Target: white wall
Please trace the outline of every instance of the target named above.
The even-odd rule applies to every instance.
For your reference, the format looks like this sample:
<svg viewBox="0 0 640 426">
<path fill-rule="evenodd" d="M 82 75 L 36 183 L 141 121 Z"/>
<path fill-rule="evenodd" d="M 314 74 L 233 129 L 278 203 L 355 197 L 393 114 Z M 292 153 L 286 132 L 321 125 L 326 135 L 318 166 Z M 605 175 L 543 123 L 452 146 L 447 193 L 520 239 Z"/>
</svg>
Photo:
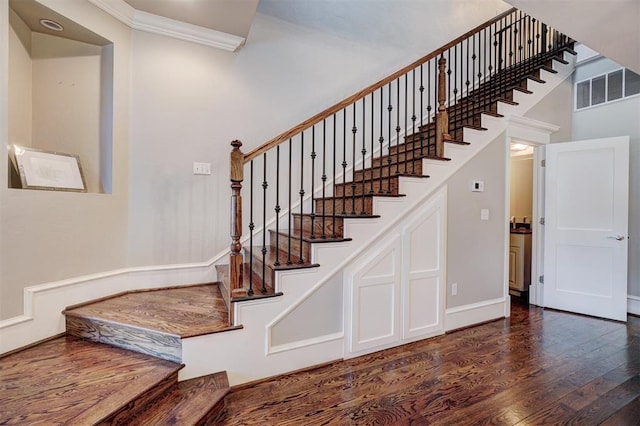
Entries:
<svg viewBox="0 0 640 426">
<path fill-rule="evenodd" d="M 116 269 L 126 265 L 129 114 L 130 60 L 130 30 L 110 16 L 83 0 L 70 0 L 62 2 L 54 0 L 40 0 L 43 4 L 110 40 L 117 46 L 114 50 L 115 81 L 114 86 L 114 132 L 113 195 L 7 189 L 7 161 L 0 161 L 2 180 L 0 184 L 0 254 L 0 320 L 23 314 L 23 289 L 29 286 L 92 273 Z M 8 2 L 0 2 L 0 40 L 2 44 L 0 64 L 0 143 L 4 151 L 9 141 L 7 130 L 8 90 L 7 69 L 8 33 Z"/>
<path fill-rule="evenodd" d="M 506 171 L 506 139 L 503 134 L 491 143 L 452 177 L 448 183 L 448 201 L 447 286 L 446 307 L 450 308 L 472 304 L 503 297 L 505 289 L 504 264 L 506 234 L 505 209 Z M 484 181 L 485 188 L 484 192 L 471 192 L 471 185 L 474 180 Z M 485 221 L 480 219 L 481 209 L 489 209 L 489 220 Z M 452 283 L 457 283 L 458 294 L 453 296 L 451 292 Z"/>
</svg>

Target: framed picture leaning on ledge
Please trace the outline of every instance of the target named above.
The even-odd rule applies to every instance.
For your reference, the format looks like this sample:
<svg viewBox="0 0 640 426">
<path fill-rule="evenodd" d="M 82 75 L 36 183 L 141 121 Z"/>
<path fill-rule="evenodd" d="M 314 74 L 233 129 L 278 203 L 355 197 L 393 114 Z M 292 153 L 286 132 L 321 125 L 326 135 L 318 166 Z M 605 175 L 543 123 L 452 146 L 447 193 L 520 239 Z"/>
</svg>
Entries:
<svg viewBox="0 0 640 426">
<path fill-rule="evenodd" d="M 86 185 L 79 157 L 75 155 L 12 145 L 10 151 L 23 189 L 31 189 L 64 191 L 87 192 Z"/>
</svg>

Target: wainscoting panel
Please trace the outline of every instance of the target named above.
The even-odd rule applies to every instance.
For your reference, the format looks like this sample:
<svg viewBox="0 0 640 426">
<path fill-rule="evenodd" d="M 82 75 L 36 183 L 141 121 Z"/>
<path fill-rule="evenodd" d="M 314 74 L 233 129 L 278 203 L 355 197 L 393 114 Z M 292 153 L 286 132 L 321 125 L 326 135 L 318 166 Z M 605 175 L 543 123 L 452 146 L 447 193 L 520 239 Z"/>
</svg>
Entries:
<svg viewBox="0 0 640 426">
<path fill-rule="evenodd" d="M 384 237 L 384 242 L 373 246 L 352 267 L 345 271 L 345 358 L 357 356 L 420 339 L 444 333 L 444 291 L 446 208 L 446 186 L 413 212 L 403 226 L 396 227 Z"/>
<path fill-rule="evenodd" d="M 398 266 L 401 248 L 399 235 L 395 237 L 375 256 L 366 263 L 353 278 L 351 287 L 352 312 L 350 328 L 351 343 L 349 348 L 351 352 L 358 352 L 395 342 L 399 339 L 398 333 L 399 329 L 397 312 L 400 299 Z"/>
<path fill-rule="evenodd" d="M 403 231 L 403 278 L 402 282 L 403 292 L 403 339 L 412 339 L 440 334 L 444 332 L 443 322 L 444 318 L 444 261 L 445 245 L 444 234 L 446 227 L 444 196 L 440 193 L 422 210 L 422 214 L 418 215 Z"/>
</svg>

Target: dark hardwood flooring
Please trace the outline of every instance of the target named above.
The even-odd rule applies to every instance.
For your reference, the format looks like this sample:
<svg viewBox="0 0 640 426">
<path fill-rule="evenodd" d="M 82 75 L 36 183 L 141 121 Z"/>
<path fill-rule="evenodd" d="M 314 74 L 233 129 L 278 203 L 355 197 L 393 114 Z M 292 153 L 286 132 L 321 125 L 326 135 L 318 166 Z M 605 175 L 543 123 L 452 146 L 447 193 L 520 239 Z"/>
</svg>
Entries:
<svg viewBox="0 0 640 426">
<path fill-rule="evenodd" d="M 96 424 L 109 416 L 120 407 L 124 407 L 141 395 L 177 376 L 181 365 L 135 352 L 65 336 L 53 339 L 22 351 L 0 358 L 0 424 L 35 425 L 57 425 L 61 424 L 86 425 Z"/>
<path fill-rule="evenodd" d="M 410 344 L 350 360 L 338 362 L 309 371 L 284 376 L 250 386 L 235 388 L 227 398 L 226 415 L 220 425 L 428 425 L 606 425 L 629 426 L 640 425 L 640 318 L 630 316 L 625 324 L 513 303 L 511 318 L 457 331 L 444 336 Z"/>
</svg>

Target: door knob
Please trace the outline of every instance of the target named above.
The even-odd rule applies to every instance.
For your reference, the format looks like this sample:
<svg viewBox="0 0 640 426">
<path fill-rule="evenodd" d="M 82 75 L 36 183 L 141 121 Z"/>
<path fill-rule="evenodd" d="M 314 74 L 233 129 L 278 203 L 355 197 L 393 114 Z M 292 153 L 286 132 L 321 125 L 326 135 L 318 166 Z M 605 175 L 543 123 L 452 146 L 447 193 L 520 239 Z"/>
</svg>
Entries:
<svg viewBox="0 0 640 426">
<path fill-rule="evenodd" d="M 611 236 L 607 238 L 616 239 L 617 241 L 621 241 L 625 239 L 625 237 L 623 235 L 619 234 L 616 236 Z"/>
</svg>

